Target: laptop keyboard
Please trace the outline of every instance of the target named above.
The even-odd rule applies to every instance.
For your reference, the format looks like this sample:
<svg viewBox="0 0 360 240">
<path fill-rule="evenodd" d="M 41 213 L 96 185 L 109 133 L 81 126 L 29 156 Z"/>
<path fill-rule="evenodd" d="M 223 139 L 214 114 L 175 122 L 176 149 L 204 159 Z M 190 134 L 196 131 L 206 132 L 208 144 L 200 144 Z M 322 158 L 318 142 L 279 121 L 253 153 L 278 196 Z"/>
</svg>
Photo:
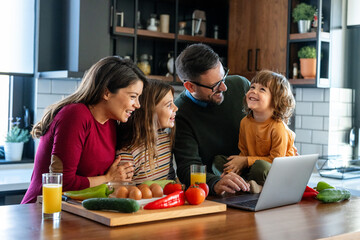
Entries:
<svg viewBox="0 0 360 240">
<path fill-rule="evenodd" d="M 258 201 L 258 199 L 254 199 L 252 200 L 244 201 L 236 203 L 238 205 L 244 206 L 246 207 L 255 208 L 256 205 Z"/>
</svg>

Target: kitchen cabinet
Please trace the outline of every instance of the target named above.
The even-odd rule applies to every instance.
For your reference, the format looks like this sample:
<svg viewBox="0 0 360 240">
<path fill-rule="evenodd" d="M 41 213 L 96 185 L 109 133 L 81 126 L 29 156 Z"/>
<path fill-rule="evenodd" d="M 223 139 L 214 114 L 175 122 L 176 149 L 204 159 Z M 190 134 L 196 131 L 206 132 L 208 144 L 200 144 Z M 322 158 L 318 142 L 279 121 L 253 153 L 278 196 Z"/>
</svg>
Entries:
<svg viewBox="0 0 360 240">
<path fill-rule="evenodd" d="M 138 63 L 142 55 L 146 54 L 152 71 L 148 77 L 169 81 L 174 83 L 180 81 L 175 77 L 177 73 L 171 72 L 171 68 L 175 70 L 174 60 L 183 49 L 188 45 L 192 43 L 204 43 L 210 45 L 220 56 L 226 65 L 227 62 L 227 47 L 228 43 L 227 39 L 228 19 L 228 1 L 220 3 L 214 0 L 126 0 L 122 1 L 118 0 L 114 0 L 112 4 L 112 50 L 114 55 L 131 58 L 134 62 Z M 169 27 L 169 32 L 151 31 L 146 29 L 152 16 L 159 20 L 161 14 L 167 14 L 170 16 Z M 198 22 L 193 17 L 194 10 L 199 10 L 204 12 L 206 17 L 206 21 L 202 20 L 201 27 L 203 34 L 192 34 L 194 30 L 193 24 Z M 185 22 L 187 26 L 179 33 L 179 22 Z M 218 25 L 218 37 L 214 39 L 214 26 Z"/>
<path fill-rule="evenodd" d="M 287 60 L 287 71 L 286 75 L 290 82 L 295 87 L 312 87 L 327 88 L 331 87 L 331 57 L 332 35 L 332 31 L 335 30 L 341 29 L 342 0 L 289 0 L 288 27 Z M 300 49 L 305 46 L 315 46 L 317 54 L 316 63 L 316 75 L 315 79 L 306 79 L 302 78 L 299 70 L 299 77 L 294 78 L 293 73 L 293 64 L 296 63 L 300 66 L 297 54 Z M 313 28 L 312 26 L 311 32 L 303 33 L 298 33 L 297 23 L 293 23 L 292 11 L 297 5 L 304 2 L 313 6 L 318 10 L 318 28 Z"/>
<path fill-rule="evenodd" d="M 260 69 L 269 69 L 280 73 L 285 74 L 286 70 L 287 25 L 288 0 L 258 0 L 254 1 L 244 0 L 230 0 L 229 5 L 229 15 L 228 56 L 229 62 L 228 66 L 232 74 L 238 74 L 246 77 L 250 80 Z"/>
<path fill-rule="evenodd" d="M 51 78 L 64 77 L 82 77 L 84 72 L 100 59 L 111 54 L 110 25 L 110 0 L 68 0 L 64 1 L 52 0 L 44 0 L 38 1 L 37 14 L 39 23 L 36 27 L 37 35 L 37 72 L 40 72 L 40 77 L 47 77 Z"/>
</svg>

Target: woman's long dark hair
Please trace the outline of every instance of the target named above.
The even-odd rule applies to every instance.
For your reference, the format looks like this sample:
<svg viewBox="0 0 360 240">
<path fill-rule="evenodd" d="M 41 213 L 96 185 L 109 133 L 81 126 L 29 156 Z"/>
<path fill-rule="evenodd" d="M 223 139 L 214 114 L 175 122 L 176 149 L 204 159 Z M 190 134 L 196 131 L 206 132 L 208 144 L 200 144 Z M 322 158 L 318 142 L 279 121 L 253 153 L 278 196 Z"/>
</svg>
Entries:
<svg viewBox="0 0 360 240">
<path fill-rule="evenodd" d="M 82 103 L 88 106 L 96 104 L 100 102 L 106 90 L 110 91 L 112 93 L 116 93 L 121 88 L 125 88 L 139 80 L 144 82 L 144 88 L 147 81 L 144 75 L 131 60 L 126 60 L 116 56 L 112 56 L 110 57 L 106 57 L 100 60 L 91 67 L 86 73 L 79 87 L 74 93 L 62 100 L 54 104 L 49 106 L 46 112 L 40 121 L 34 125 L 31 133 L 34 138 L 38 138 L 44 135 L 48 129 L 56 114 L 66 105 L 74 103 Z"/>
</svg>

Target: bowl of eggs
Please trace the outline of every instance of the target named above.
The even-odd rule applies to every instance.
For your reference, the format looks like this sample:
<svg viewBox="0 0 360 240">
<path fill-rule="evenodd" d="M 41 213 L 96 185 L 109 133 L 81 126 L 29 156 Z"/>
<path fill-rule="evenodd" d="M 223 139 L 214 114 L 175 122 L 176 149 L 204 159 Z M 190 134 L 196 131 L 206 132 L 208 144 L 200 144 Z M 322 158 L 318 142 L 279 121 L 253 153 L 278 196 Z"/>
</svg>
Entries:
<svg viewBox="0 0 360 240">
<path fill-rule="evenodd" d="M 109 195 L 110 198 L 128 198 L 136 200 L 148 199 L 157 198 L 163 197 L 163 191 L 162 187 L 158 184 L 154 183 L 150 185 L 144 184 L 137 185 L 133 182 L 109 182 L 107 184 L 110 190 L 114 190 L 112 194 Z"/>
</svg>

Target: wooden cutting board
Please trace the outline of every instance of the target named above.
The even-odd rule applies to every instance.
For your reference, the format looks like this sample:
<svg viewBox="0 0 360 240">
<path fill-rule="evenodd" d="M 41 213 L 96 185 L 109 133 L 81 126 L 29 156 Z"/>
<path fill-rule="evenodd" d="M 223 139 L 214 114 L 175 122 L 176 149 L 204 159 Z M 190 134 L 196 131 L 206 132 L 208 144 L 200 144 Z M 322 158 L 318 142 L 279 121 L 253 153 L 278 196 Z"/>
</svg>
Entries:
<svg viewBox="0 0 360 240">
<path fill-rule="evenodd" d="M 207 200 L 205 200 L 202 204 L 198 205 L 189 205 L 187 204 L 182 206 L 165 209 L 153 210 L 145 210 L 141 209 L 135 213 L 121 213 L 105 211 L 90 211 L 84 208 L 80 205 L 76 205 L 65 202 L 62 202 L 62 210 L 87 218 L 98 222 L 108 226 L 118 226 L 131 224 L 148 222 L 161 220 L 170 219 L 193 216 L 213 213 L 222 212 L 226 211 L 226 204 L 219 203 Z"/>
</svg>

